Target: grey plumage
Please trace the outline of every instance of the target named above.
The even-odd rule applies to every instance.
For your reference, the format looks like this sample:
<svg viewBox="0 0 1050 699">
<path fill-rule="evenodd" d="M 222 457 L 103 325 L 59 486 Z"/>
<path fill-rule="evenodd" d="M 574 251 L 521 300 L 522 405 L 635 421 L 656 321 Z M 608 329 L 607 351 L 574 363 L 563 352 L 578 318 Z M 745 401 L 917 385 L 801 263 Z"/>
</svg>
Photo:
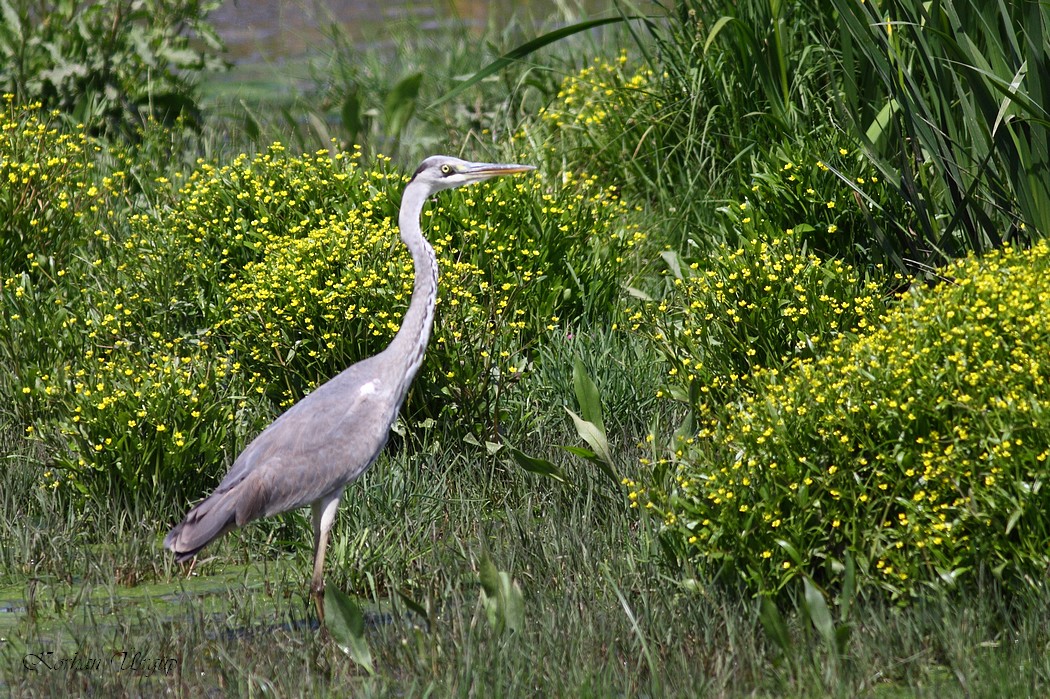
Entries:
<svg viewBox="0 0 1050 699">
<path fill-rule="evenodd" d="M 419 218 L 427 198 L 436 192 L 497 176 L 529 171 L 533 167 L 510 164 L 473 163 L 445 156 L 432 156 L 423 161 L 404 191 L 399 218 L 400 236 L 413 257 L 415 282 L 410 304 L 397 334 L 385 351 L 350 366 L 278 417 L 240 455 L 214 493 L 191 509 L 164 539 L 164 546 L 173 552 L 179 562 L 190 559 L 214 539 L 253 520 L 310 505 L 313 513 L 314 545 L 314 567 L 311 589 L 323 622 L 323 563 L 328 536 L 343 489 L 369 468 L 385 446 L 391 425 L 421 364 L 433 323 L 438 277 L 435 253 L 420 231 Z"/>
</svg>

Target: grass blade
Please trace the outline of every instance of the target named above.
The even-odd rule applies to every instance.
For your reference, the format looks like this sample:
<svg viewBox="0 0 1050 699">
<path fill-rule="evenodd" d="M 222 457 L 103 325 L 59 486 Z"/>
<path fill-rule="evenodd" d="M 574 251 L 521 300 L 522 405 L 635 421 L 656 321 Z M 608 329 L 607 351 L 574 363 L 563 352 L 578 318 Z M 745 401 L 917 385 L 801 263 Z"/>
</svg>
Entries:
<svg viewBox="0 0 1050 699">
<path fill-rule="evenodd" d="M 546 46 L 578 33 L 602 26 L 634 19 L 643 19 L 640 17 L 612 17 L 599 19 L 589 20 L 563 27 L 533 39 L 513 49 L 485 66 L 472 76 L 430 105 L 432 109 L 452 99 L 479 82 L 503 69 L 510 64 L 525 57 Z"/>
</svg>

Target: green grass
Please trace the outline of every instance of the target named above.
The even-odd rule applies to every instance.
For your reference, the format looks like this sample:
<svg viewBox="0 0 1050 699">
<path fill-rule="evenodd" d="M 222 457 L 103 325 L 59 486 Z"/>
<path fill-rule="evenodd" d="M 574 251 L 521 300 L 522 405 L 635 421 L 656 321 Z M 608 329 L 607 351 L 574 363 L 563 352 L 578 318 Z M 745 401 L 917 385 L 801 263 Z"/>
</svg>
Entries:
<svg viewBox="0 0 1050 699">
<path fill-rule="evenodd" d="M 30 455 L 15 453 L 4 472 L 3 549 L 21 551 L 26 542 L 47 539 L 17 571 L 5 563 L 0 600 L 19 611 L 0 612 L 2 687 L 12 697 L 62 693 L 196 696 L 218 688 L 233 694 L 376 696 L 437 694 L 443 696 L 917 696 L 1036 696 L 1048 688 L 1046 598 L 1008 599 L 987 588 L 954 600 L 932 601 L 907 609 L 862 603 L 854 616 L 851 641 L 844 656 L 829 653 L 802 613 L 786 615 L 792 642 L 782 649 L 764 632 L 754 603 L 718 586 L 690 587 L 688 575 L 671 573 L 649 528 L 627 514 L 620 496 L 578 465 L 561 460 L 572 479 L 570 487 L 539 483 L 495 457 L 446 446 L 431 433 L 424 453 L 395 452 L 348 491 L 329 558 L 328 583 L 357 595 L 365 611 L 365 633 L 378 673 L 372 678 L 315 630 L 306 592 L 309 530 L 302 516 L 252 526 L 214 546 L 188 578 L 160 549 L 157 522 L 174 521 L 177 512 L 137 514 L 96 506 L 65 522 L 27 475 L 36 468 Z M 498 634 L 490 628 L 480 605 L 479 560 L 484 550 L 519 583 L 525 597 L 525 621 L 521 632 Z M 26 671 L 23 658 L 48 652 L 64 657 L 113 659 L 120 652 L 174 660 L 172 673 L 145 677 L 111 668 L 89 672 Z M 539 443 L 569 439 L 567 434 L 543 434 L 524 446 L 556 460 L 557 453 L 539 451 Z M 403 592 L 428 613 L 424 620 L 394 591 Z"/>
</svg>

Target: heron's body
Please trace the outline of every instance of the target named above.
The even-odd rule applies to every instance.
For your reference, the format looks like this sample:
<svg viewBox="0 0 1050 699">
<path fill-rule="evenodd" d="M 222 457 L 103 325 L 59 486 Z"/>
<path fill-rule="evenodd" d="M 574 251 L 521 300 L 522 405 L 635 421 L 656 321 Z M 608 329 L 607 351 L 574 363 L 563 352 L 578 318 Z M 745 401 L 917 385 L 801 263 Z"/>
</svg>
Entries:
<svg viewBox="0 0 1050 699">
<path fill-rule="evenodd" d="M 190 510 L 183 521 L 172 529 L 163 542 L 181 562 L 192 557 L 214 539 L 253 520 L 310 505 L 313 513 L 315 557 L 311 588 L 323 620 L 323 563 L 328 536 L 343 489 L 369 468 L 385 446 L 390 429 L 421 362 L 432 329 L 439 272 L 433 250 L 421 234 L 418 221 L 426 199 L 434 192 L 491 177 L 530 170 L 527 166 L 472 163 L 436 155 L 424 161 L 404 191 L 399 219 L 401 237 L 413 256 L 415 283 L 410 306 L 392 343 L 380 353 L 350 366 L 278 417 L 240 455 L 213 494 Z"/>
<path fill-rule="evenodd" d="M 172 531 L 165 543 L 175 551 L 180 562 L 190 558 L 211 541 L 232 529 L 259 518 L 271 516 L 337 497 L 345 486 L 366 471 L 385 446 L 393 416 L 389 407 L 394 403 L 389 377 L 384 377 L 381 354 L 353 365 L 314 391 L 275 420 L 242 452 L 213 494 L 190 512 L 183 523 Z M 331 467 L 308 469 L 301 465 L 322 463 Z"/>
</svg>

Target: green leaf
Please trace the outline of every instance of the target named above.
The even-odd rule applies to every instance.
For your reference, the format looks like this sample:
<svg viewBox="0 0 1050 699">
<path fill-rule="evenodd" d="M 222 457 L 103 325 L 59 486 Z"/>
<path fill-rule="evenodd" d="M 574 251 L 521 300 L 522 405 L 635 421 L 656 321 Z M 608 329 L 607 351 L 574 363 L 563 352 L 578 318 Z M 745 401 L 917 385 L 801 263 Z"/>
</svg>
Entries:
<svg viewBox="0 0 1050 699">
<path fill-rule="evenodd" d="M 251 107 L 241 98 L 238 102 L 242 108 L 242 127 L 250 140 L 254 141 L 259 138 L 262 130 L 259 119 L 255 115 Z"/>
<path fill-rule="evenodd" d="M 565 409 L 573 420 L 578 434 L 591 448 L 599 459 L 611 465 L 614 463 L 604 431 L 592 422 L 583 418 L 567 407 Z"/>
<path fill-rule="evenodd" d="M 498 570 L 488 553 L 484 552 L 479 563 L 479 577 L 484 592 L 491 597 L 497 597 L 499 590 L 499 581 Z"/>
<path fill-rule="evenodd" d="M 546 460 L 529 456 L 513 446 L 507 446 L 518 465 L 528 472 L 538 475 L 547 477 L 562 483 L 566 482 L 563 472 L 554 464 Z"/>
<path fill-rule="evenodd" d="M 593 458 L 584 456 L 601 467 L 603 472 L 610 478 L 614 484 L 618 485 L 620 480 L 615 471 L 615 463 L 611 454 L 605 434 L 589 421 L 585 420 L 571 410 L 566 406 L 566 410 L 574 421 L 578 434 L 590 447 L 594 451 Z"/>
<path fill-rule="evenodd" d="M 710 46 L 716 39 L 721 30 L 730 22 L 735 18 L 731 16 L 723 16 L 717 20 L 708 34 L 703 47 L 703 53 L 706 54 Z"/>
<path fill-rule="evenodd" d="M 797 565 L 801 565 L 801 557 L 797 549 L 789 542 L 782 539 L 780 539 L 775 542 L 788 553 L 792 560 Z"/>
<path fill-rule="evenodd" d="M 324 605 L 327 629 L 341 650 L 371 675 L 375 674 L 370 651 L 365 635 L 364 617 L 359 607 L 350 597 L 334 586 L 326 586 L 324 600 Z"/>
<path fill-rule="evenodd" d="M 176 48 L 169 45 L 165 45 L 160 48 L 158 52 L 160 57 L 180 68 L 186 69 L 195 67 L 201 63 L 202 57 L 197 52 L 187 48 Z"/>
<path fill-rule="evenodd" d="M 573 378 L 574 390 L 584 419 L 594 424 L 597 429 L 604 435 L 605 431 L 602 415 L 602 406 L 600 396 L 596 385 L 587 373 L 581 361 L 578 356 L 574 361 L 573 372 Z"/>
<path fill-rule="evenodd" d="M 543 47 L 567 37 L 597 27 L 609 24 L 644 18 L 640 17 L 613 17 L 586 21 L 560 28 L 531 40 L 504 54 L 494 61 L 485 66 L 471 77 L 431 104 L 430 109 L 452 99 L 479 82 L 503 69 L 508 65 L 527 56 Z"/>
<path fill-rule="evenodd" d="M 3 19 L 3 23 L 0 26 L 7 25 L 5 28 L 10 30 L 10 36 L 19 36 L 22 32 L 22 24 L 20 15 L 8 0 L 0 0 L 0 15 Z"/>
<path fill-rule="evenodd" d="M 872 120 L 865 133 L 865 138 L 870 142 L 874 144 L 879 142 L 883 135 L 891 126 L 891 118 L 898 108 L 896 100 L 891 98 L 886 103 L 880 111 Z"/>
<path fill-rule="evenodd" d="M 423 77 L 423 73 L 414 73 L 404 78 L 388 93 L 384 102 L 384 108 L 387 121 L 386 126 L 387 132 L 398 138 L 416 111 L 420 87 Z"/>
<path fill-rule="evenodd" d="M 651 295 L 639 289 L 629 286 L 624 287 L 624 289 L 627 294 L 633 298 L 645 301 L 652 301 L 653 299 Z"/>
<path fill-rule="evenodd" d="M 762 625 L 769 637 L 785 655 L 789 655 L 791 648 L 791 639 L 786 624 L 775 603 L 771 598 L 763 596 L 761 600 L 759 618 Z"/>
<path fill-rule="evenodd" d="M 840 622 L 848 622 L 852 609 L 852 605 L 856 595 L 856 564 L 850 552 L 846 551 L 844 556 L 845 560 L 845 567 L 842 588 L 840 595 Z"/>
<path fill-rule="evenodd" d="M 676 280 L 677 279 L 683 279 L 681 261 L 677 254 L 673 251 L 664 251 L 659 254 Z"/>
<path fill-rule="evenodd" d="M 1023 509 L 1018 506 L 1011 514 L 1007 522 L 1005 530 L 1005 534 L 1009 535 L 1012 531 L 1023 514 Z"/>
<path fill-rule="evenodd" d="M 803 577 L 805 609 L 811 622 L 830 649 L 837 649 L 835 625 L 823 594 L 811 581 L 808 577 Z"/>
<path fill-rule="evenodd" d="M 592 450 L 581 447 L 568 445 L 562 445 L 560 448 L 574 455 L 590 461 L 599 461 L 597 456 Z"/>
<path fill-rule="evenodd" d="M 498 634 L 504 631 L 520 631 L 524 625 L 524 604 L 523 595 L 518 585 L 507 572 L 498 570 L 486 551 L 479 562 L 479 575 L 482 588 L 482 601 L 489 623 Z"/>
<path fill-rule="evenodd" d="M 364 128 L 363 106 L 358 94 L 358 88 L 355 86 L 348 90 L 344 98 L 341 108 L 341 117 L 343 126 L 347 133 L 350 142 L 356 144 Z"/>
<path fill-rule="evenodd" d="M 617 488 L 620 484 L 620 480 L 612 466 L 602 460 L 599 456 L 589 449 L 583 447 L 573 446 L 559 445 L 560 448 L 574 455 L 584 459 L 596 465 L 610 480 Z"/>
<path fill-rule="evenodd" d="M 307 113 L 307 121 L 317 138 L 317 141 L 321 143 L 329 143 L 332 139 L 326 122 L 322 116 L 314 112 Z M 295 349 L 289 355 L 288 361 L 290 361 L 294 355 Z"/>
<path fill-rule="evenodd" d="M 399 597 L 411 611 L 420 616 L 424 620 L 429 630 L 430 624 L 430 619 L 427 609 L 420 603 L 411 598 L 408 593 L 402 590 L 398 590 L 397 593 Z"/>
</svg>

